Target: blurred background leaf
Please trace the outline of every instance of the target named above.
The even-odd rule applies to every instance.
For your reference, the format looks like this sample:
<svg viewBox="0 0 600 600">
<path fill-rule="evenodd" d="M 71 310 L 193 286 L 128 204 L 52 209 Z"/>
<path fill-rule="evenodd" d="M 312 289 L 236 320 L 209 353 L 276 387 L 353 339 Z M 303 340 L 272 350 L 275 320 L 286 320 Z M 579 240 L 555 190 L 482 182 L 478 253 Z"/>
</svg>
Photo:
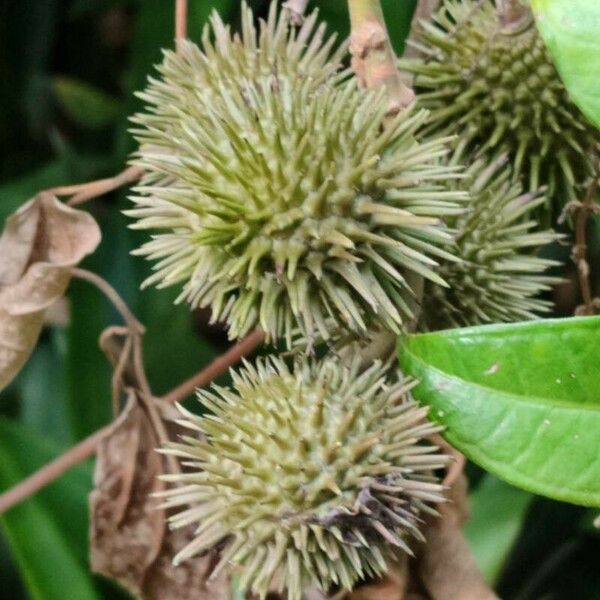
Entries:
<svg viewBox="0 0 600 600">
<path fill-rule="evenodd" d="M 83 127 L 94 129 L 105 127 L 115 122 L 122 111 L 121 103 L 116 99 L 86 83 L 72 78 L 58 76 L 53 78 L 54 91 L 60 106 L 69 117 L 77 124 Z"/>
<path fill-rule="evenodd" d="M 520 532 L 528 510 L 534 498 L 532 494 L 501 481 L 492 475 L 486 474 L 483 479 L 470 495 L 470 517 L 465 527 L 465 535 L 488 584 L 495 584 L 507 560 Z"/>
</svg>

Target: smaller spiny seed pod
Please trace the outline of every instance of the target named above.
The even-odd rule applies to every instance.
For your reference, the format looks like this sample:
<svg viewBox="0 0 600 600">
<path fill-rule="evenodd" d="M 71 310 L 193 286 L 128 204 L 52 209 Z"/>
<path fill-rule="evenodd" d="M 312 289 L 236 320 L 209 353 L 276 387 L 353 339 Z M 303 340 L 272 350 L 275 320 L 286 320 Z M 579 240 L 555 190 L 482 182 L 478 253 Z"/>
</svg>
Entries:
<svg viewBox="0 0 600 600">
<path fill-rule="evenodd" d="M 255 31 L 250 10 L 245 7 L 242 37 L 232 36 L 217 17 L 213 17 L 214 45 L 207 32 L 201 49 L 191 43 L 180 44 L 180 54 L 167 52 L 158 79 L 152 79 L 143 97 L 149 108 L 133 120 L 140 126 L 133 132 L 141 145 L 135 163 L 147 172 L 133 199 L 137 207 L 127 213 L 137 219 L 133 227 L 157 231 L 139 253 L 158 261 L 148 284 L 184 284 L 180 298 L 195 307 L 211 307 L 214 321 L 226 321 L 230 337 L 237 338 L 259 325 L 272 340 L 285 336 L 289 346 L 293 332 L 298 330 L 307 339 L 328 338 L 338 329 L 365 335 L 372 323 L 399 332 L 411 312 L 413 292 L 410 278 L 416 274 L 444 284 L 434 272 L 435 258 L 450 256 L 442 247 L 452 240 L 441 218 L 460 211 L 461 192 L 445 190 L 445 181 L 458 173 L 438 160 L 447 153 L 446 138 L 420 143 L 415 136 L 427 118 L 426 111 L 405 111 L 386 122 L 387 105 L 384 94 L 360 89 L 355 80 L 339 73 L 339 52 L 332 55 L 332 42 L 323 43 L 321 29 L 313 36 L 314 15 L 296 33 L 285 11 L 278 16 L 274 1 L 268 22 Z"/>
<path fill-rule="evenodd" d="M 522 193 L 521 185 L 512 180 L 506 156 L 501 156 L 489 163 L 484 158 L 477 161 L 467 170 L 467 176 L 460 185 L 468 185 L 471 197 L 468 211 L 454 220 L 453 225 L 457 231 L 455 253 L 462 261 L 443 264 L 439 273 L 449 284 L 449 288 L 442 291 L 432 286 L 426 290 L 423 314 L 423 324 L 426 329 L 441 329 L 489 323 L 522 321 L 535 318 L 551 309 L 552 303 L 538 297 L 561 280 L 543 274 L 548 268 L 560 264 L 534 255 L 539 248 L 560 238 L 553 230 L 535 231 L 538 222 L 530 217 L 538 207 L 546 201 L 542 193 Z"/>
<path fill-rule="evenodd" d="M 264 599 L 269 590 L 287 590 L 289 600 L 300 600 L 303 591 L 316 586 L 325 591 L 342 588 L 351 589 L 358 580 L 385 573 L 387 560 L 398 550 L 409 552 L 409 538 L 423 539 L 418 527 L 423 511 L 434 512 L 430 504 L 442 501 L 442 488 L 433 471 L 447 465 L 448 457 L 436 453 L 436 448 L 420 441 L 439 429 L 425 419 L 427 409 L 418 407 L 409 397 L 412 381 L 390 382 L 382 363 L 375 363 L 361 373 L 357 362 L 347 368 L 331 357 L 320 362 L 300 359 L 291 370 L 280 358 L 271 357 L 233 373 L 233 389 L 214 388 L 214 392 L 200 391 L 200 401 L 212 414 L 197 416 L 184 411 L 182 425 L 197 433 L 164 450 L 181 458 L 189 470 L 165 479 L 180 486 L 167 491 L 165 507 L 183 509 L 170 520 L 173 527 L 197 524 L 195 538 L 175 559 L 176 563 L 218 546 L 223 555 L 216 573 L 229 566 L 240 574 L 242 587 Z"/>
<path fill-rule="evenodd" d="M 422 22 L 414 43 L 425 58 L 421 60 L 403 62 L 403 68 L 414 73 L 418 103 L 432 112 L 426 131 L 431 134 L 458 134 L 457 145 L 468 156 L 474 153 L 508 153 L 514 166 L 514 173 L 529 191 L 547 186 L 549 203 L 559 198 L 558 208 L 564 202 L 578 197 L 581 188 L 594 173 L 594 157 L 599 139 L 598 132 L 571 101 L 532 18 L 524 19 L 521 28 L 505 30 L 491 0 L 446 0 L 439 12 L 434 15 L 431 22 Z"/>
</svg>

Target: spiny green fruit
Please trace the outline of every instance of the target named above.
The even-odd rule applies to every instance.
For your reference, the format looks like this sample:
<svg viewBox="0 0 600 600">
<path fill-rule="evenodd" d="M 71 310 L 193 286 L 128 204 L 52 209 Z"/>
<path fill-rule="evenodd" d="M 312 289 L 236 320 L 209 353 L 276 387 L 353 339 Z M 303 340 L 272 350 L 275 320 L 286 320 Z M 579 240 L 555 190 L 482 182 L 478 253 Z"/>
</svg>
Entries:
<svg viewBox="0 0 600 600">
<path fill-rule="evenodd" d="M 597 132 L 570 99 L 532 19 L 519 31 L 503 31 L 492 0 L 446 0 L 431 22 L 422 22 L 415 45 L 425 55 L 423 60 L 405 61 L 402 67 L 416 74 L 415 83 L 419 105 L 432 110 L 427 132 L 439 134 L 459 134 L 458 145 L 467 154 L 508 152 L 514 165 L 514 173 L 530 191 L 547 186 L 549 201 L 558 195 L 562 201 L 576 199 L 580 194 L 580 188 L 594 173 L 593 158 L 599 139 Z"/>
<path fill-rule="evenodd" d="M 462 261 L 444 264 L 440 269 L 440 274 L 449 284 L 450 288 L 441 290 L 432 286 L 426 292 L 423 314 L 425 329 L 436 329 L 458 327 L 485 323 L 508 322 L 532 319 L 541 313 L 548 312 L 553 305 L 537 296 L 561 280 L 543 274 L 548 267 L 559 264 L 554 261 L 541 258 L 531 252 L 561 237 L 551 230 L 534 232 L 539 223 L 530 217 L 536 209 L 546 201 L 542 193 L 523 193 L 520 184 L 511 179 L 510 168 L 506 168 L 507 158 L 502 156 L 489 163 L 483 159 L 478 160 L 468 169 L 466 178 L 460 185 L 468 185 L 471 198 L 468 212 L 456 218 L 452 224 L 457 229 L 456 254 Z"/>
<path fill-rule="evenodd" d="M 256 32 L 249 9 L 245 8 L 242 35 L 232 37 L 216 15 L 211 19 L 215 43 L 206 32 L 201 49 L 191 43 L 182 44 L 180 54 L 167 51 L 158 79 L 152 79 L 143 97 L 148 110 L 133 119 L 140 127 L 133 132 L 141 145 L 134 163 L 146 169 L 146 178 L 136 190 L 135 227 L 158 231 L 139 253 L 159 261 L 148 283 L 184 284 L 181 296 L 194 307 L 211 306 L 214 320 L 228 322 L 230 337 L 240 337 L 259 324 L 271 338 L 288 337 L 297 329 L 308 339 L 327 338 L 336 327 L 363 334 L 373 322 L 399 332 L 413 293 L 406 274 L 416 273 L 443 284 L 433 270 L 435 257 L 449 257 L 442 247 L 451 238 L 440 218 L 457 212 L 462 193 L 444 189 L 445 180 L 456 175 L 456 170 L 438 163 L 446 151 L 446 140 L 417 141 L 414 134 L 426 120 L 426 111 L 404 112 L 385 124 L 386 102 L 383 94 L 359 89 L 356 82 L 339 72 L 340 52 L 331 55 L 332 40 L 322 43 L 322 29 L 313 35 L 314 14 L 298 32 L 290 25 L 287 12 L 278 13 L 274 2 L 268 21 Z"/>
<path fill-rule="evenodd" d="M 216 573 L 229 566 L 241 573 L 241 586 L 264 598 L 270 589 L 288 590 L 288 600 L 300 600 L 303 591 L 316 586 L 326 591 L 336 588 L 351 589 L 358 580 L 386 572 L 386 562 L 397 549 L 409 552 L 408 538 L 424 539 L 418 529 L 420 513 L 434 511 L 429 504 L 443 501 L 442 488 L 433 472 L 447 464 L 448 457 L 436 453 L 436 447 L 419 442 L 438 429 L 425 419 L 427 409 L 418 407 L 409 397 L 412 381 L 390 382 L 380 362 L 359 373 L 358 363 L 344 368 L 334 357 L 318 362 L 305 359 L 289 369 L 283 361 L 272 356 L 233 374 L 233 388 L 199 392 L 201 401 L 212 414 L 200 416 L 185 412 L 181 424 L 197 433 L 164 450 L 182 458 L 189 472 L 164 478 L 180 485 L 167 492 L 166 507 L 184 507 L 170 520 L 173 527 L 197 524 L 195 539 L 175 559 L 176 563 L 219 546 L 222 556 Z"/>
</svg>

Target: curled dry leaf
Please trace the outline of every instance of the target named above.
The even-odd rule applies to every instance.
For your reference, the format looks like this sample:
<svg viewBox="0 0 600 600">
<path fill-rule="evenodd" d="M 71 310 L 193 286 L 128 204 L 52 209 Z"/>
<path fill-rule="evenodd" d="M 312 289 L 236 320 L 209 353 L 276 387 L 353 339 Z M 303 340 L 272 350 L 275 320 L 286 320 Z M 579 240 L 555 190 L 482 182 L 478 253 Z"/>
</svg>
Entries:
<svg viewBox="0 0 600 600">
<path fill-rule="evenodd" d="M 49 194 L 40 194 L 28 202 L 7 219 L 4 231 L 0 237 L 0 390 L 4 388 L 17 374 L 33 350 L 43 325 L 45 311 L 64 294 L 70 279 L 70 269 L 95 250 L 101 239 L 100 231 L 94 219 L 87 213 L 66 206 Z"/>
<path fill-rule="evenodd" d="M 93 571 L 116 580 L 135 596 L 147 600 L 229 600 L 229 585 L 223 577 L 208 584 L 207 577 L 210 571 L 212 557 L 194 558 L 177 567 L 172 566 L 172 557 L 190 541 L 193 531 L 181 530 L 174 533 L 166 528 L 166 515 L 151 494 L 162 491 L 165 486 L 157 477 L 166 472 L 168 463 L 156 450 L 160 443 L 152 421 L 138 393 L 130 389 L 127 405 L 99 447 L 95 475 L 95 488 L 90 497 L 91 513 L 91 563 Z M 157 407 L 162 414 L 173 407 L 158 404 Z"/>
</svg>

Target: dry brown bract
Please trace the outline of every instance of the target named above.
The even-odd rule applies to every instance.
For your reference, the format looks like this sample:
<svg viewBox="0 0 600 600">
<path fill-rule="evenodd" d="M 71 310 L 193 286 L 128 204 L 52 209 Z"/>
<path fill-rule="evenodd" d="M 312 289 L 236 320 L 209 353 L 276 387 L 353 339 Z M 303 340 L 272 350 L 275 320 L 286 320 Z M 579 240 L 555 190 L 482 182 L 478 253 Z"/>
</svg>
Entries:
<svg viewBox="0 0 600 600">
<path fill-rule="evenodd" d="M 125 327 L 109 327 L 101 336 L 100 343 L 113 367 L 113 400 L 117 409 L 120 395 L 126 395 L 126 406 L 98 446 L 94 481 L 95 487 L 90 496 L 90 534 L 92 570 L 117 581 L 135 596 L 149 600 L 229 600 L 229 583 L 222 577 L 208 584 L 207 579 L 212 567 L 212 556 L 193 559 L 178 567 L 172 566 L 172 557 L 190 542 L 193 532 L 188 529 L 172 532 L 166 528 L 166 514 L 152 494 L 164 491 L 165 487 L 159 476 L 179 468 L 174 460 L 156 452 L 167 437 L 176 438 L 181 432 L 173 420 L 180 414 L 168 402 L 152 397 L 143 369 L 142 356 L 136 356 L 134 333 Z"/>
<path fill-rule="evenodd" d="M 94 219 L 87 213 L 65 206 L 50 194 L 40 194 L 24 205 L 7 219 L 5 229 L 0 238 L 0 389 L 4 388 L 17 374 L 33 350 L 43 325 L 45 311 L 64 294 L 71 277 L 70 269 L 95 250 L 101 239 L 100 231 Z"/>
<path fill-rule="evenodd" d="M 206 580 L 210 569 L 210 557 L 192 559 L 177 568 L 172 565 L 172 557 L 189 542 L 190 530 L 172 532 L 166 528 L 165 514 L 151 494 L 162 491 L 165 486 L 157 477 L 167 471 L 166 459 L 155 451 L 160 444 L 153 421 L 146 408 L 146 404 L 135 390 L 130 389 L 127 405 L 99 447 L 95 475 L 95 489 L 90 496 L 91 512 L 91 565 L 93 571 L 116 580 L 135 596 L 150 600 L 229 600 L 227 583 L 223 578 L 207 584 Z M 154 400 L 160 411 L 165 411 L 173 408 Z"/>
</svg>

